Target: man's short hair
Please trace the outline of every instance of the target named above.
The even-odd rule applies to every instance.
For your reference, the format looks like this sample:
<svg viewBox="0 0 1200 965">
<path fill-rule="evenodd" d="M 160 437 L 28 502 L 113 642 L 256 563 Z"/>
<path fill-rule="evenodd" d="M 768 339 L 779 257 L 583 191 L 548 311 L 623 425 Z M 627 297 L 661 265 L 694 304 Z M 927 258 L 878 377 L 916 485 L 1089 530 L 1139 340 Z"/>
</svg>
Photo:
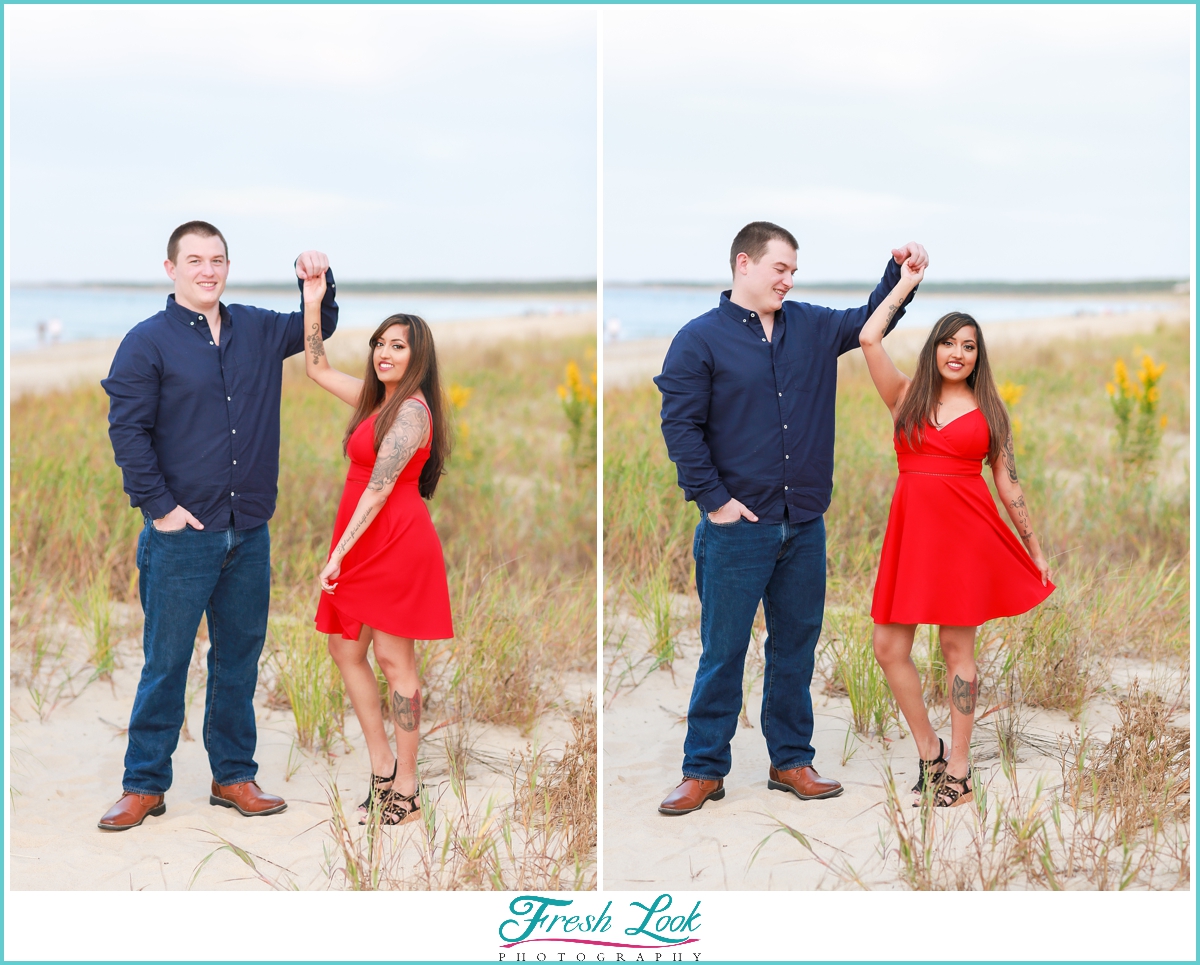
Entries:
<svg viewBox="0 0 1200 965">
<path fill-rule="evenodd" d="M 798 252 L 798 245 L 793 235 L 784 228 L 769 222 L 759 221 L 747 224 L 737 234 L 732 244 L 730 257 L 731 271 L 736 272 L 737 254 L 746 253 L 751 262 L 757 263 L 765 254 L 770 240 L 777 239 L 785 242 Z"/>
<path fill-rule="evenodd" d="M 228 259 L 228 246 L 226 240 L 220 230 L 208 222 L 195 220 L 183 224 L 176 228 L 171 234 L 168 242 L 167 253 L 168 260 L 175 265 L 181 239 L 188 234 L 193 234 L 203 237 L 219 237 L 223 243 L 226 259 Z"/>
</svg>

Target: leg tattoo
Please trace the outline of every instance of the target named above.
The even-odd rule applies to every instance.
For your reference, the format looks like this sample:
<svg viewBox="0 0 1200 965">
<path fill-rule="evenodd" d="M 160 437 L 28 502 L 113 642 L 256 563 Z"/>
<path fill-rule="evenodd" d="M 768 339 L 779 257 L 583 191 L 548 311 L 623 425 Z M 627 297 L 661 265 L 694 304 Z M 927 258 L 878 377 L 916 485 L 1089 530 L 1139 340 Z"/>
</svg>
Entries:
<svg viewBox="0 0 1200 965">
<path fill-rule="evenodd" d="M 969 682 L 962 680 L 956 673 L 952 685 L 952 700 L 955 707 L 959 712 L 965 715 L 972 715 L 976 709 L 977 691 L 977 679 Z"/>
<path fill-rule="evenodd" d="M 411 698 L 405 697 L 394 691 L 392 697 L 392 710 L 396 724 L 404 731 L 411 732 L 419 728 L 421 712 L 421 696 L 418 688 Z"/>
</svg>

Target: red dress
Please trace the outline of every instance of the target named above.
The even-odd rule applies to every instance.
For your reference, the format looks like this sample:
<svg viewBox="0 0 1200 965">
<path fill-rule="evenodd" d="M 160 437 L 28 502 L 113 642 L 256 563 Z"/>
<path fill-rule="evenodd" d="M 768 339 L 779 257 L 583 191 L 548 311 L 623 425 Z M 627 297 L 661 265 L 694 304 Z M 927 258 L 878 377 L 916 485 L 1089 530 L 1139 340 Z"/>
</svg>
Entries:
<svg viewBox="0 0 1200 965">
<path fill-rule="evenodd" d="M 318 631 L 357 639 L 364 624 L 390 634 L 424 640 L 452 638 L 453 631 L 442 547 L 418 488 L 419 475 L 430 454 L 430 444 L 418 449 L 406 464 L 378 515 L 371 521 L 343 559 L 334 594 L 322 591 L 315 620 Z M 351 462 L 335 522 L 331 551 L 336 546 L 368 485 L 375 462 L 374 432 L 375 414 L 363 421 L 352 434 L 347 449 Z"/>
<path fill-rule="evenodd" d="M 1045 600 L 1054 589 L 1052 582 L 1043 587 L 1039 572 L 1021 543 L 1001 518 L 980 470 L 989 447 L 989 427 L 981 411 L 976 409 L 946 424 L 940 431 L 926 425 L 923 441 L 914 436 L 912 449 L 899 432 L 895 441 L 899 472 L 884 539 L 871 612 L 874 623 L 977 626 L 991 619 L 1023 613 Z"/>
</svg>

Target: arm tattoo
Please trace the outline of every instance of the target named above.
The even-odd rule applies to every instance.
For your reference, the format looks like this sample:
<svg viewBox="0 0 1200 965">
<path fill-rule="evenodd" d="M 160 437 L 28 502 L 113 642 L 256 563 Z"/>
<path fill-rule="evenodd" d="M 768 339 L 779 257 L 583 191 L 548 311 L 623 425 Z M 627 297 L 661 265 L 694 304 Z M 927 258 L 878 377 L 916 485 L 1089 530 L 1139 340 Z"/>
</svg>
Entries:
<svg viewBox="0 0 1200 965">
<path fill-rule="evenodd" d="M 1010 431 L 1003 448 L 1003 456 L 1009 479 L 1012 483 L 1016 483 L 1018 479 L 1017 471 L 1015 463 L 1015 457 L 1013 437 Z"/>
<path fill-rule="evenodd" d="M 421 713 L 421 695 L 418 687 L 412 698 L 404 697 L 395 690 L 392 695 L 392 710 L 396 725 L 406 732 L 411 732 L 419 728 Z"/>
<path fill-rule="evenodd" d="M 1033 536 L 1031 521 L 1027 510 L 1024 496 L 1022 495 L 1010 503 L 1011 507 L 1015 510 L 1018 518 L 1018 527 L 1022 540 L 1027 541 Z"/>
<path fill-rule="evenodd" d="M 320 328 L 320 322 L 318 319 L 313 325 L 312 330 L 307 339 L 309 344 L 313 363 L 316 364 L 326 355 L 323 345 L 323 341 Z"/>
<path fill-rule="evenodd" d="M 888 305 L 887 312 L 882 331 L 882 333 L 886 333 L 888 327 L 899 310 L 902 300 L 899 300 Z"/>
<path fill-rule="evenodd" d="M 429 420 L 424 406 L 414 400 L 407 400 L 401 407 L 391 428 L 382 440 L 368 487 L 372 491 L 381 491 L 394 485 L 404 467 L 418 448 L 428 429 Z"/>
<path fill-rule="evenodd" d="M 372 520 L 377 511 L 377 507 L 368 506 L 360 519 L 352 520 L 352 525 L 348 526 L 338 546 L 338 551 L 344 557 L 360 531 Z"/>
<path fill-rule="evenodd" d="M 977 679 L 969 682 L 962 680 L 956 673 L 952 685 L 952 700 L 955 707 L 959 712 L 965 715 L 972 715 L 976 709 L 977 691 Z"/>
</svg>

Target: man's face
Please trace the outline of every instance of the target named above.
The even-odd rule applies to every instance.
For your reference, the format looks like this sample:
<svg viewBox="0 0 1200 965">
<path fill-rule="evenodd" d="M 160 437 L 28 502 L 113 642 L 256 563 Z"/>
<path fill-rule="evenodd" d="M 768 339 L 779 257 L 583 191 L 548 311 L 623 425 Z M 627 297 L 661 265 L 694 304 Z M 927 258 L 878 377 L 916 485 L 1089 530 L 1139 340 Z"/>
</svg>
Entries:
<svg viewBox="0 0 1200 965">
<path fill-rule="evenodd" d="M 757 262 L 750 261 L 747 255 L 738 254 L 735 281 L 744 298 L 754 303 L 746 306 L 767 312 L 780 310 L 784 299 L 793 286 L 792 276 L 797 269 L 797 253 L 787 242 L 773 238 L 768 243 L 767 250 Z"/>
<path fill-rule="evenodd" d="M 226 284 L 229 266 L 221 237 L 189 234 L 180 239 L 176 262 L 166 261 L 164 265 L 168 275 L 175 283 L 176 300 L 185 307 L 206 314 L 217 307 Z"/>
</svg>

